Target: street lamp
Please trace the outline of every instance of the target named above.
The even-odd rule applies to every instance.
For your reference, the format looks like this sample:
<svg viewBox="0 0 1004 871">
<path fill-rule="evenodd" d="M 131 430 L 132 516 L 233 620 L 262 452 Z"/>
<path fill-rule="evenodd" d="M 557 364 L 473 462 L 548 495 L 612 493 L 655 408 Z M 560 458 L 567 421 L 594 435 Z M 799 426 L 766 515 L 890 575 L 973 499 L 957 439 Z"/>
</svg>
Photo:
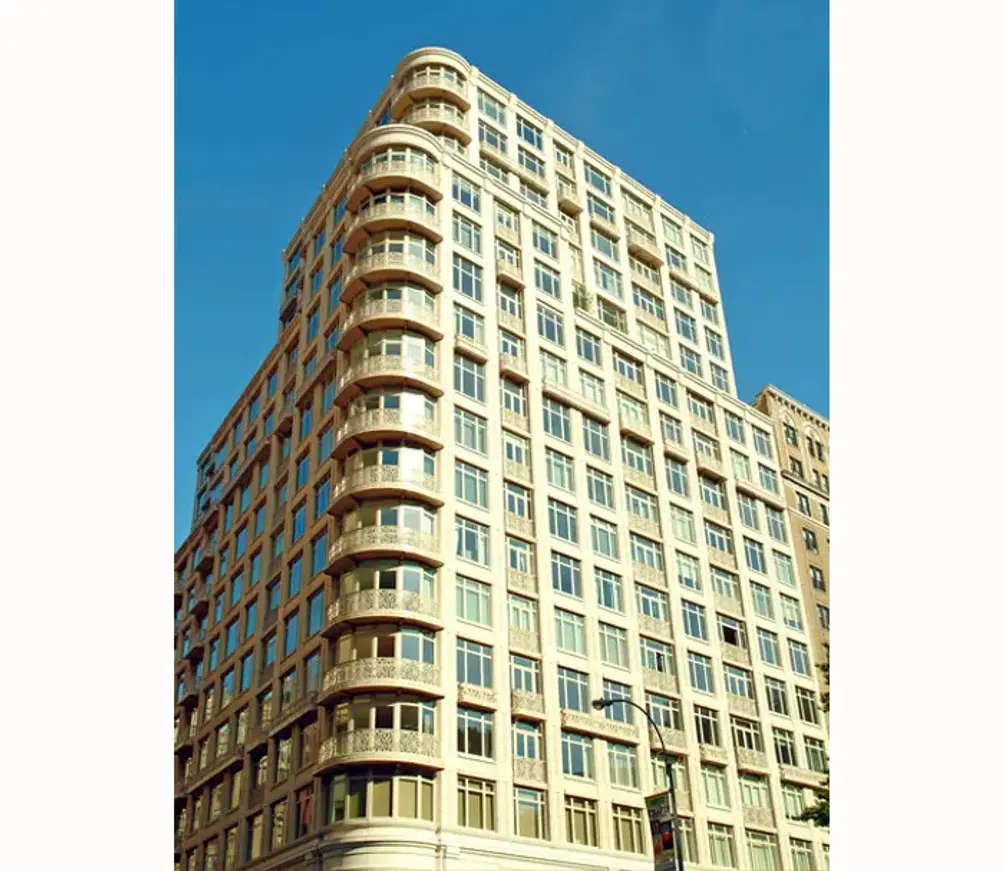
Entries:
<svg viewBox="0 0 1004 871">
<path fill-rule="evenodd" d="M 599 698 L 591 702 L 593 709 L 601 711 L 617 703 L 627 704 L 639 710 L 646 718 L 658 736 L 662 749 L 667 780 L 667 798 L 671 815 L 674 857 L 674 864 L 676 871 L 684 871 L 684 861 L 682 856 L 680 836 L 681 831 L 680 827 L 671 762 L 661 731 L 646 709 L 640 705 L 628 699 L 618 698 Z"/>
</svg>

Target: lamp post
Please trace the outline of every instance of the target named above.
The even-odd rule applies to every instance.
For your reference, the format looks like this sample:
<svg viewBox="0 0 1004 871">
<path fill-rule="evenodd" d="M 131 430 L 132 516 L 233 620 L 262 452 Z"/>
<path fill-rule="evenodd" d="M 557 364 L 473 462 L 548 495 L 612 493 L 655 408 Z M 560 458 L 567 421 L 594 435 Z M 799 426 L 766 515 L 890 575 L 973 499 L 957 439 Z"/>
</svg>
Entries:
<svg viewBox="0 0 1004 871">
<path fill-rule="evenodd" d="M 667 780 L 667 799 L 671 816 L 674 856 L 674 866 L 677 871 L 684 871 L 684 863 L 681 848 L 679 819 L 675 791 L 675 786 L 670 758 L 661 731 L 644 707 L 628 699 L 616 698 L 609 699 L 602 698 L 591 701 L 592 706 L 595 710 L 600 711 L 617 703 L 627 704 L 639 710 L 645 717 L 656 733 L 661 744 Z"/>
</svg>

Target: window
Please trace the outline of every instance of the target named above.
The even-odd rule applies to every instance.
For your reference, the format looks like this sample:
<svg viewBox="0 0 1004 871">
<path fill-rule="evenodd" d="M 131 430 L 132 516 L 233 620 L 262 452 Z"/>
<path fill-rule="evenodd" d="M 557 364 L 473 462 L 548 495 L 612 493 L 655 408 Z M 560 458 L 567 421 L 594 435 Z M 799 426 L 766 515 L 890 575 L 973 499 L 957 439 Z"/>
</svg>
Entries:
<svg viewBox="0 0 1004 871">
<path fill-rule="evenodd" d="M 755 699 L 752 673 L 746 670 L 725 663 L 723 669 L 727 693 L 731 695 L 751 699 Z"/>
<path fill-rule="evenodd" d="M 599 626 L 599 635 L 601 658 L 604 663 L 625 668 L 629 668 L 627 645 L 627 635 L 625 630 L 600 621 Z"/>
<path fill-rule="evenodd" d="M 458 824 L 465 827 L 495 831 L 496 827 L 495 800 L 495 787 L 494 783 L 465 776 L 458 775 Z"/>
<path fill-rule="evenodd" d="M 800 719 L 810 724 L 819 725 L 820 719 L 815 693 L 811 690 L 801 687 L 796 686 L 795 691 L 796 701 Z"/>
<path fill-rule="evenodd" d="M 481 231 L 479 226 L 461 214 L 453 212 L 452 225 L 453 241 L 477 254 L 481 254 Z"/>
<path fill-rule="evenodd" d="M 800 839 L 790 838 L 793 871 L 814 871 L 815 866 L 811 841 Z M 791 812 L 790 817 L 788 804 L 786 798 L 786 815 L 791 819 L 797 818 L 794 805 L 790 808 Z M 802 791 L 793 787 L 791 789 L 801 795 Z"/>
<path fill-rule="evenodd" d="M 672 648 L 663 642 L 642 636 L 640 645 L 643 667 L 663 674 L 674 675 L 675 671 L 672 655 Z"/>
<path fill-rule="evenodd" d="M 779 764 L 793 766 L 797 765 L 797 758 L 795 748 L 794 734 L 787 730 L 777 728 L 773 728 L 773 738 L 776 757 Z"/>
<path fill-rule="evenodd" d="M 808 767 L 813 771 L 820 773 L 827 773 L 827 768 L 825 746 L 823 741 L 805 735 L 804 740 Z"/>
<path fill-rule="evenodd" d="M 500 125 L 504 127 L 506 123 L 505 109 L 500 102 L 483 91 L 478 90 L 478 106 L 480 112 Z"/>
<path fill-rule="evenodd" d="M 590 710 L 590 701 L 588 693 L 588 678 L 585 674 L 559 665 L 558 672 L 559 706 L 563 709 L 581 712 L 586 712 Z"/>
<path fill-rule="evenodd" d="M 535 261 L 534 266 L 535 286 L 544 293 L 556 299 L 560 300 L 561 296 L 560 281 L 560 274 L 555 270 L 539 261 Z"/>
<path fill-rule="evenodd" d="M 727 810 L 732 809 L 729 795 L 726 771 L 718 767 L 707 765 L 701 765 L 701 774 L 706 804 L 711 807 Z"/>
<path fill-rule="evenodd" d="M 612 509 L 614 508 L 613 484 L 612 476 L 596 469 L 587 466 L 586 474 L 588 495 L 590 500 L 599 505 Z"/>
<path fill-rule="evenodd" d="M 546 470 L 548 483 L 570 492 L 574 492 L 574 471 L 572 458 L 547 447 L 545 453 Z"/>
<path fill-rule="evenodd" d="M 312 636 L 321 630 L 323 617 L 323 605 L 324 591 L 320 590 L 308 599 L 308 637 Z"/>
<path fill-rule="evenodd" d="M 740 773 L 739 777 L 742 802 L 744 807 L 759 808 L 770 808 L 771 804 L 768 785 L 766 777 L 752 774 Z"/>
<path fill-rule="evenodd" d="M 692 512 L 670 503 L 670 517 L 673 536 L 681 540 L 692 544 L 696 544 L 696 534 L 693 516 Z M 706 529 L 711 527 L 711 524 L 706 524 Z"/>
<path fill-rule="evenodd" d="M 489 759 L 494 758 L 493 734 L 493 713 L 458 707 L 457 712 L 457 749 L 459 753 Z"/>
<path fill-rule="evenodd" d="M 483 346 L 485 342 L 484 317 L 460 305 L 454 305 L 454 327 L 456 336 L 465 338 L 475 344 Z"/>
<path fill-rule="evenodd" d="M 772 458 L 773 454 L 769 432 L 767 432 L 752 426 L 754 447 L 758 454 L 768 459 Z"/>
<path fill-rule="evenodd" d="M 544 227 L 534 222 L 532 226 L 532 240 L 534 248 L 543 253 L 553 258 L 557 258 L 558 254 L 556 234 Z"/>
<path fill-rule="evenodd" d="M 759 647 L 762 661 L 767 664 L 782 667 L 780 651 L 777 635 L 772 632 L 759 628 L 757 630 Z"/>
<path fill-rule="evenodd" d="M 585 179 L 590 186 L 607 196 L 612 196 L 612 188 L 610 178 L 605 174 L 587 162 L 583 163 Z"/>
<path fill-rule="evenodd" d="M 606 234 L 594 228 L 591 231 L 591 240 L 594 249 L 614 262 L 619 262 L 619 249 L 615 240 Z M 619 296 L 623 296 L 622 291 Z"/>
<path fill-rule="evenodd" d="M 539 335 L 545 339 L 560 346 L 564 344 L 563 318 L 557 311 L 538 303 L 537 310 L 537 325 Z"/>
<path fill-rule="evenodd" d="M 565 776 L 576 777 L 591 780 L 595 780 L 595 773 L 593 747 L 593 738 L 574 733 L 563 732 L 561 734 L 562 762 L 562 769 Z"/>
<path fill-rule="evenodd" d="M 458 638 L 456 643 L 457 655 L 457 678 L 458 682 L 480 687 L 489 688 L 493 687 L 492 662 L 492 648 L 479 643 Z"/>
<path fill-rule="evenodd" d="M 601 290 L 612 295 L 618 299 L 623 299 L 623 280 L 621 274 L 609 266 L 598 259 L 594 259 L 594 275 L 596 286 Z"/>
<path fill-rule="evenodd" d="M 517 415 L 522 416 L 526 416 L 526 406 L 525 389 L 523 385 L 517 384 L 505 378 L 502 378 L 500 389 L 502 406 L 504 410 L 509 411 Z"/>
<path fill-rule="evenodd" d="M 787 542 L 783 513 L 780 511 L 769 506 L 765 505 L 764 507 L 767 524 L 768 532 L 773 540 L 783 543 Z"/>
<path fill-rule="evenodd" d="M 698 739 L 698 743 L 707 745 L 720 746 L 720 737 L 717 711 L 694 704 L 695 723 Z"/>
<path fill-rule="evenodd" d="M 579 560 L 557 552 L 551 552 L 551 573 L 553 590 L 577 598 L 582 599 L 581 574 L 581 564 Z"/>
<path fill-rule="evenodd" d="M 680 702 L 676 699 L 652 693 L 646 693 L 646 710 L 660 729 L 669 729 L 683 731 L 683 720 Z M 681 781 L 677 780 L 678 789 Z"/>
<path fill-rule="evenodd" d="M 749 582 L 750 590 L 753 603 L 754 611 L 760 616 L 771 620 L 775 619 L 771 592 L 769 588 L 756 582 Z"/>
<path fill-rule="evenodd" d="M 563 359 L 541 349 L 540 354 L 541 367 L 543 380 L 548 383 L 555 384 L 565 387 L 568 383 L 567 376 L 567 367 L 566 363 Z"/>
<path fill-rule="evenodd" d="M 600 607 L 621 613 L 624 609 L 623 600 L 623 588 L 620 576 L 605 570 L 597 568 L 593 571 L 596 585 L 598 603 Z"/>
<path fill-rule="evenodd" d="M 488 527 L 462 517 L 456 517 L 456 556 L 485 566 L 489 565 L 489 552 Z"/>
<path fill-rule="evenodd" d="M 796 587 L 794 567 L 790 557 L 777 551 L 773 551 L 773 556 L 775 568 L 775 574 L 778 581 L 790 587 Z"/>
<path fill-rule="evenodd" d="M 287 617 L 284 623 L 284 657 L 288 657 L 295 651 L 298 641 L 298 622 L 299 612 L 297 610 Z"/>
<path fill-rule="evenodd" d="M 454 407 L 454 433 L 455 441 L 462 446 L 481 454 L 486 454 L 486 420 L 478 415 L 459 407 Z"/>
<path fill-rule="evenodd" d="M 705 609 L 701 606 L 683 599 L 681 605 L 685 634 L 693 638 L 703 641 L 708 641 Z"/>
<path fill-rule="evenodd" d="M 482 268 L 470 261 L 454 253 L 453 260 L 453 288 L 467 297 L 480 303 L 483 299 L 482 280 Z"/>
<path fill-rule="evenodd" d="M 585 449 L 591 454 L 607 461 L 610 459 L 609 444 L 606 425 L 583 414 L 583 439 Z"/>
<path fill-rule="evenodd" d="M 459 500 L 487 509 L 487 488 L 488 476 L 487 472 L 458 459 L 455 462 L 455 495 Z"/>
<path fill-rule="evenodd" d="M 789 639 L 788 642 L 789 654 L 792 670 L 797 674 L 809 677 L 811 673 L 808 648 L 805 644 Z"/>
<path fill-rule="evenodd" d="M 481 193 L 480 188 L 461 176 L 454 174 L 452 181 L 452 193 L 454 200 L 466 206 L 476 213 L 480 213 L 480 197 Z"/>
<path fill-rule="evenodd" d="M 534 125 L 527 121 L 521 116 L 517 114 L 517 135 L 522 139 L 539 150 L 543 150 L 542 139 L 542 132 Z"/>
<path fill-rule="evenodd" d="M 797 599 L 781 594 L 781 609 L 783 622 L 789 628 L 799 631 L 803 631 L 803 626 L 799 604 Z"/>
<path fill-rule="evenodd" d="M 746 833 L 750 859 L 750 871 L 779 871 L 780 865 L 777 847 L 777 838 L 773 835 L 747 829 Z"/>
<path fill-rule="evenodd" d="M 592 334 L 578 327 L 576 329 L 576 347 L 578 356 L 585 360 L 598 366 L 602 366 L 602 343 L 600 339 Z"/>
<path fill-rule="evenodd" d="M 485 384 L 484 365 L 457 353 L 454 357 L 454 389 L 482 404 L 485 400 Z"/>
<path fill-rule="evenodd" d="M 713 694 L 715 691 L 712 667 L 712 660 L 708 657 L 688 650 L 688 672 L 691 687 L 698 691 Z"/>
<path fill-rule="evenodd" d="M 636 607 L 639 614 L 658 622 L 669 622 L 667 599 L 665 593 L 636 582 L 635 589 Z"/>
<path fill-rule="evenodd" d="M 584 617 L 559 608 L 555 608 L 555 621 L 556 643 L 558 649 L 574 654 L 585 655 L 585 644 Z"/>
<path fill-rule="evenodd" d="M 806 528 L 802 528 L 802 537 L 804 545 L 807 551 L 814 553 L 818 553 L 819 550 L 817 538 L 815 534 L 812 530 Z"/>
<path fill-rule="evenodd" d="M 544 792 L 538 790 L 520 787 L 514 787 L 515 816 L 514 827 L 516 836 L 542 839 L 547 837 L 547 833 Z"/>
<path fill-rule="evenodd" d="M 784 716 L 789 716 L 789 709 L 787 692 L 787 688 L 784 682 L 775 678 L 765 677 L 764 680 L 768 709 L 772 712 Z"/>
<path fill-rule="evenodd" d="M 710 864 L 717 866 L 729 868 L 737 868 L 737 856 L 733 828 L 727 825 L 709 822 L 708 829 Z"/>
<path fill-rule="evenodd" d="M 577 509 L 566 504 L 553 499 L 548 499 L 548 509 L 549 531 L 552 536 L 562 540 L 574 543 L 578 543 L 577 518 Z"/>
<path fill-rule="evenodd" d="M 596 801 L 572 796 L 565 795 L 565 823 L 567 840 L 571 843 L 589 846 L 598 846 L 597 827 L 597 814 Z"/>
<path fill-rule="evenodd" d="M 457 574 L 456 583 L 457 617 L 461 620 L 485 626 L 491 626 L 490 586 L 482 582 Z"/>
<path fill-rule="evenodd" d="M 614 560 L 619 560 L 619 552 L 616 525 L 596 517 L 590 517 L 591 525 L 590 531 L 592 548 L 595 553 Z"/>
<path fill-rule="evenodd" d="M 640 563 L 659 572 L 663 572 L 663 557 L 661 545 L 654 541 L 636 533 L 629 533 L 632 561 Z"/>
<path fill-rule="evenodd" d="M 539 666 L 538 661 L 512 653 L 511 658 L 511 686 L 513 690 L 535 694 L 540 694 Z M 510 614 L 512 614 L 512 599 L 521 597 L 510 597 Z M 535 611 L 534 612 L 534 620 L 536 620 Z M 529 603 L 533 600 L 525 600 Z"/>
<path fill-rule="evenodd" d="M 748 457 L 733 450 L 730 451 L 732 462 L 732 466 L 735 476 L 742 481 L 752 482 L 752 475 L 750 463 Z"/>
<path fill-rule="evenodd" d="M 756 500 L 744 493 L 740 492 L 737 495 L 737 504 L 740 520 L 743 526 L 756 531 L 760 530 L 759 519 Z"/>
<path fill-rule="evenodd" d="M 311 577 L 314 577 L 324 570 L 327 560 L 327 534 L 325 533 L 312 541 L 311 546 Z"/>
<path fill-rule="evenodd" d="M 638 777 L 637 754 L 634 746 L 616 743 L 608 740 L 607 744 L 610 781 L 613 785 L 638 789 Z"/>
<path fill-rule="evenodd" d="M 763 546 L 757 542 L 748 538 L 744 538 L 744 549 L 747 567 L 752 571 L 761 574 L 766 574 L 766 563 Z"/>
<path fill-rule="evenodd" d="M 830 628 L 830 616 L 829 607 L 817 604 L 817 610 L 819 622 L 821 628 L 828 631 Z"/>
<path fill-rule="evenodd" d="M 545 396 L 542 400 L 543 426 L 545 432 L 565 442 L 571 442 L 570 425 L 570 411 L 568 407 L 555 400 Z"/>
<path fill-rule="evenodd" d="M 527 574 L 532 573 L 531 565 L 532 559 L 532 545 L 519 539 L 507 535 L 506 542 L 509 568 L 522 573 Z"/>
</svg>

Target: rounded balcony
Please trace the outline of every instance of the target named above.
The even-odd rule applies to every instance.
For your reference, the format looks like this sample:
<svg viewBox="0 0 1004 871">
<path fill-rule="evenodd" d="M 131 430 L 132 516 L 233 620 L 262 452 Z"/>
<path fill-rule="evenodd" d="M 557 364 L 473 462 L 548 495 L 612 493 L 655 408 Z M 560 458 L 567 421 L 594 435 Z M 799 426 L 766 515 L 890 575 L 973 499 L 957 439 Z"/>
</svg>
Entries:
<svg viewBox="0 0 1004 871">
<path fill-rule="evenodd" d="M 384 386 L 405 386 L 416 387 L 437 397 L 443 394 L 437 367 L 404 355 L 380 354 L 351 361 L 337 381 L 335 403 L 343 405 L 364 390 Z"/>
<path fill-rule="evenodd" d="M 443 238 L 438 214 L 433 202 L 422 194 L 405 191 L 386 191 L 375 194 L 361 203 L 358 214 L 349 227 L 343 249 L 348 253 L 354 253 L 367 238 L 375 233 L 391 229 L 414 229 L 440 243 Z"/>
<path fill-rule="evenodd" d="M 441 683 L 441 671 L 438 665 L 415 660 L 395 657 L 369 657 L 336 665 L 325 673 L 320 694 L 320 699 L 329 699 L 342 693 L 369 690 L 388 690 L 409 691 L 440 698 L 445 695 Z"/>
<path fill-rule="evenodd" d="M 370 558 L 408 558 L 419 559 L 436 566 L 443 565 L 439 537 L 416 529 L 398 526 L 365 526 L 342 533 L 335 538 L 328 552 L 329 571 L 335 573 L 354 560 Z"/>
<path fill-rule="evenodd" d="M 362 728 L 335 734 L 321 743 L 318 753 L 318 769 L 324 772 L 340 766 L 373 763 L 392 763 L 411 764 L 439 769 L 443 768 L 441 745 L 438 735 L 403 729 L 383 728 Z"/>
<path fill-rule="evenodd" d="M 437 599 L 412 591 L 400 589 L 367 589 L 346 593 L 338 597 L 329 605 L 327 613 L 327 625 L 331 629 L 344 625 L 367 623 L 378 621 L 400 621 L 414 623 L 438 630 L 443 628 L 439 603 Z"/>
<path fill-rule="evenodd" d="M 345 352 L 371 331 L 385 329 L 409 329 L 418 331 L 438 342 L 445 335 L 439 325 L 439 310 L 435 297 L 423 288 L 407 287 L 376 288 L 357 298 L 343 323 L 337 347 Z"/>
<path fill-rule="evenodd" d="M 406 123 L 418 126 L 434 134 L 448 134 L 460 140 L 465 146 L 470 144 L 471 138 L 465 113 L 449 102 L 438 100 L 418 102 L 405 112 L 402 120 Z"/>
<path fill-rule="evenodd" d="M 387 282 L 415 282 L 439 294 L 443 289 L 434 243 L 421 237 L 409 236 L 410 241 L 418 239 L 428 243 L 428 249 L 416 244 L 380 246 L 383 250 L 367 247 L 360 248 L 345 276 L 342 301 L 350 305 L 355 297 L 368 290 L 372 285 Z"/>
<path fill-rule="evenodd" d="M 438 420 L 425 416 L 419 411 L 396 408 L 375 408 L 351 413 L 336 431 L 334 457 L 341 459 L 364 442 L 406 437 L 426 447 L 438 450 L 444 446 Z"/>
<path fill-rule="evenodd" d="M 466 110 L 472 108 L 468 93 L 468 87 L 470 66 L 464 58 L 454 52 L 440 48 L 418 49 L 402 60 L 395 74 L 401 84 L 392 104 L 392 117 L 398 119 L 412 102 L 432 98 L 445 98 L 455 102 Z"/>
<path fill-rule="evenodd" d="M 374 193 L 389 188 L 410 188 L 423 193 L 436 202 L 443 198 L 440 186 L 440 165 L 436 157 L 442 150 L 440 143 L 433 135 L 414 125 L 406 124 L 391 124 L 374 128 L 361 136 L 353 148 L 352 159 L 358 171 L 349 189 L 346 204 L 348 211 L 356 213 L 361 203 Z"/>
<path fill-rule="evenodd" d="M 444 504 L 437 475 L 427 473 L 420 469 L 396 465 L 371 465 L 358 468 L 346 469 L 343 477 L 332 485 L 329 512 L 339 514 L 355 501 L 369 498 L 408 497 L 417 497 L 438 507 Z"/>
</svg>

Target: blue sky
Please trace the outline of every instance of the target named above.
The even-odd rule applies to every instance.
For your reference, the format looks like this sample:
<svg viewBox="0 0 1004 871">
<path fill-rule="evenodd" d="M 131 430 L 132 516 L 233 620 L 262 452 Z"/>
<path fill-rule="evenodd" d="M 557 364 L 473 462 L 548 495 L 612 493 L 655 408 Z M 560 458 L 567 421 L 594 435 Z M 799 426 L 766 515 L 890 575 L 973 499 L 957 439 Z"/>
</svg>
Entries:
<svg viewBox="0 0 1004 871">
<path fill-rule="evenodd" d="M 425 44 L 446 46 L 716 234 L 716 257 L 740 397 L 748 401 L 770 381 L 826 416 L 829 412 L 828 257 L 828 4 L 806 0 L 643 0 L 512 3 L 504 15 L 487 4 L 440 2 L 428 6 L 385 0 L 379 4 L 272 0 L 176 0 L 175 93 L 175 542 L 180 543 L 189 532 L 196 458 L 275 340 L 281 275 L 280 253 L 404 54 Z"/>
</svg>

